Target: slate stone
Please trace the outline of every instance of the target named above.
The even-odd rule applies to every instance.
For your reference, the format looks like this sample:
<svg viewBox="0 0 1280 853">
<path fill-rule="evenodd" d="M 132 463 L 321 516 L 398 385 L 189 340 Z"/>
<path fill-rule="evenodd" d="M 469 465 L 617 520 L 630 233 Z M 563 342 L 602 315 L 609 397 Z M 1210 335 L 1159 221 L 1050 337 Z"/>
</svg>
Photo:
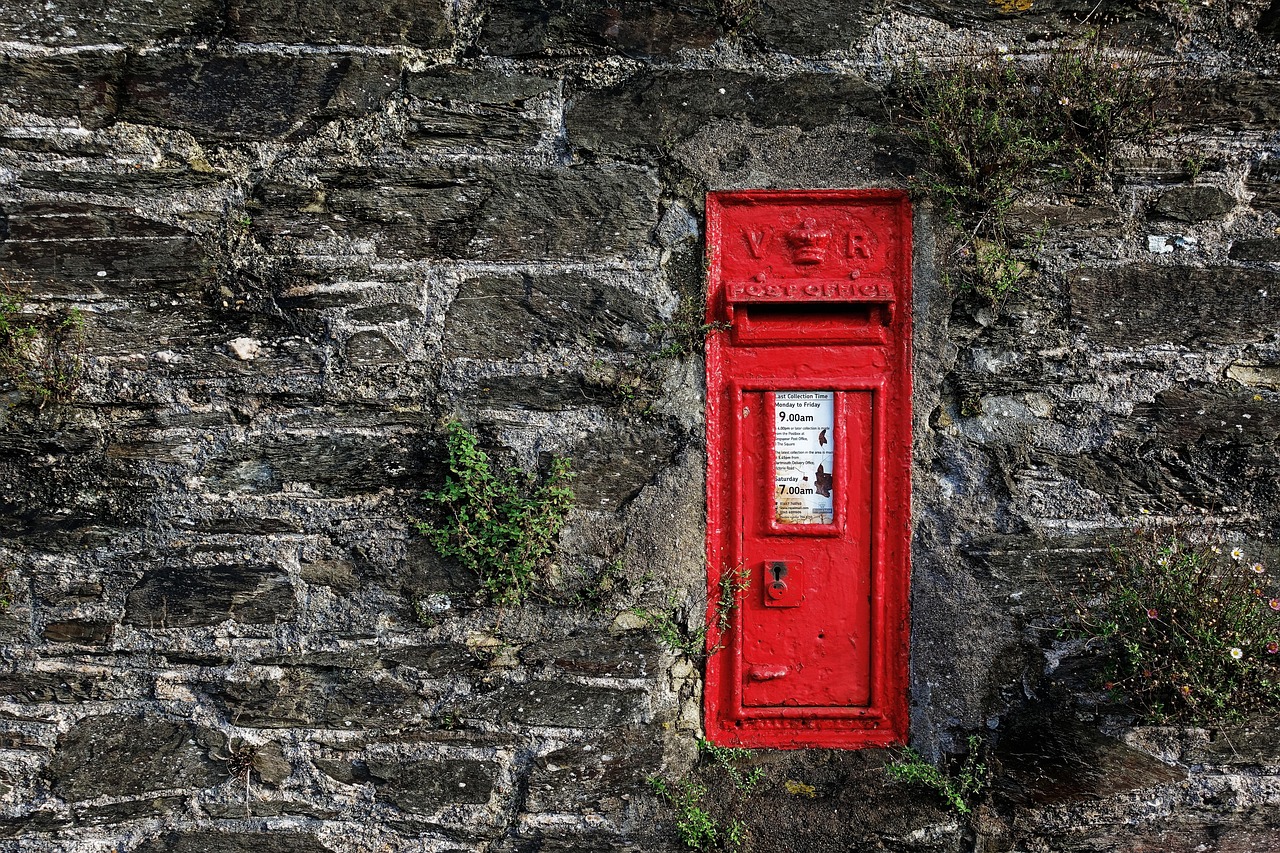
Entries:
<svg viewBox="0 0 1280 853">
<path fill-rule="evenodd" d="M 682 445 L 678 436 L 664 425 L 648 425 L 623 426 L 594 433 L 573 447 L 567 454 L 576 476 L 571 484 L 579 506 L 615 510 L 628 502 L 664 468 L 668 466 Z"/>
<path fill-rule="evenodd" d="M 1250 239 L 1233 241 L 1228 256 L 1233 260 L 1259 262 L 1280 262 L 1280 239 L 1268 238 L 1266 239 Z"/>
<path fill-rule="evenodd" d="M 444 345 L 446 356 L 479 359 L 513 359 L 554 346 L 583 346 L 602 345 L 614 349 L 635 349 L 645 337 L 648 328 L 660 319 L 651 300 L 590 275 L 576 273 L 550 276 L 484 275 L 465 279 L 446 315 Z"/>
<path fill-rule="evenodd" d="M 650 232 L 657 221 L 657 182 L 652 174 L 632 169 L 574 168 L 531 168 L 511 170 L 459 163 L 447 166 L 392 170 L 358 169 L 317 174 L 321 188 L 289 183 L 262 183 L 250 205 L 255 235 L 275 251 L 292 250 L 299 239 L 326 240 L 336 236 L 373 241 L 386 257 L 481 259 L 487 261 L 592 259 L 636 254 L 648 247 Z"/>
<path fill-rule="evenodd" d="M 327 435 L 273 434 L 250 444 L 234 446 L 224 455 L 210 458 L 202 471 L 214 489 L 260 493 L 277 493 L 287 484 L 305 484 L 323 495 L 336 496 L 368 493 L 391 487 L 412 485 L 416 474 L 418 452 L 407 448 L 404 435 L 369 436 L 335 431 Z"/>
<path fill-rule="evenodd" d="M 135 123 L 188 131 L 200 141 L 225 142 L 302 138 L 315 130 L 324 121 L 367 114 L 399 86 L 400 60 L 384 56 L 354 56 L 253 54 L 245 55 L 193 55 L 157 53 L 134 57 L 130 62 L 122 95 L 120 118 Z"/>
<path fill-rule="evenodd" d="M 1213 128 L 1219 130 L 1242 130 L 1258 128 L 1273 128 L 1280 119 L 1280 81 L 1246 74 L 1234 77 L 1218 77 L 1209 81 L 1199 77 L 1177 77 L 1170 81 L 1171 91 L 1168 98 L 1162 100 L 1162 119 L 1170 123 L 1199 128 Z"/>
<path fill-rule="evenodd" d="M 861 77 L 802 72 L 775 79 L 738 71 L 644 71 L 605 89 L 583 89 L 572 92 L 565 117 L 570 146 L 599 155 L 627 157 L 652 154 L 694 134 L 702 126 L 716 119 L 740 119 L 762 127 L 796 126 L 805 131 L 857 118 L 882 119 L 883 109 L 878 90 Z"/>
<path fill-rule="evenodd" d="M 382 333 L 375 331 L 366 331 L 353 334 L 347 341 L 343 351 L 344 358 L 352 367 L 359 368 L 401 363 L 405 361 L 405 354 Z"/>
<path fill-rule="evenodd" d="M 227 717 L 246 727 L 279 729 L 305 726 L 348 730 L 389 724 L 425 712 L 425 702 L 405 686 L 391 679 L 344 671 L 309 670 L 295 667 L 287 670 L 281 678 L 212 683 L 205 688 L 225 710 Z"/>
<path fill-rule="evenodd" d="M 126 624 L 147 628 L 188 628 L 220 624 L 228 619 L 247 624 L 270 624 L 290 619 L 296 606 L 288 574 L 277 567 L 244 565 L 197 566 L 174 564 L 149 569 L 128 595 L 124 620 Z"/>
<path fill-rule="evenodd" d="M 415 100 L 409 111 L 412 127 L 407 140 L 412 147 L 447 149 L 461 146 L 479 148 L 497 152 L 527 150 L 537 145 L 549 124 L 531 102 L 543 100 L 558 87 L 556 81 L 527 75 L 445 69 L 408 75 L 405 91 Z"/>
<path fill-rule="evenodd" d="M 1042 805 L 1103 799 L 1116 794 L 1178 782 L 1187 778 L 1186 769 L 1170 766 L 1076 721 L 1038 711 L 1017 717 L 1002 733 L 995 755 L 1002 772 L 997 778 L 998 792 L 1010 801 L 1025 805 Z"/>
<path fill-rule="evenodd" d="M 0 262 L 31 277 L 33 294 L 40 296 L 73 297 L 87 294 L 111 297 L 141 297 L 151 302 L 158 295 L 194 292 L 197 287 L 194 279 L 207 260 L 205 253 L 194 241 L 184 238 L 154 239 L 121 239 L 28 241 L 14 240 L 0 243 Z"/>
<path fill-rule="evenodd" d="M 125 796 L 177 788 L 200 788 L 220 783 L 228 775 L 207 753 L 222 738 L 215 732 L 185 723 L 156 717 L 110 714 L 84 718 L 59 737 L 56 750 L 45 772 L 56 794 L 66 800 L 86 800 L 106 795 Z"/>
<path fill-rule="evenodd" d="M 80 806 L 73 809 L 74 820 L 76 824 L 97 826 L 132 821 L 140 818 L 167 815 L 182 809 L 187 801 L 184 796 L 168 796 L 139 799 L 94 806 Z"/>
<path fill-rule="evenodd" d="M 462 390 L 463 397 L 489 409 L 560 411 L 577 408 L 587 404 L 609 403 L 609 398 L 600 389 L 590 386 L 582 376 L 570 373 L 554 372 L 547 375 L 525 375 L 484 377 L 471 386 Z"/>
<path fill-rule="evenodd" d="M 118 106 L 117 88 L 124 63 L 124 54 L 119 52 L 84 51 L 73 54 L 33 57 L 0 57 L 0 102 L 22 112 L 28 112 L 48 117 L 77 117 L 85 128 L 102 128 L 113 119 Z"/>
<path fill-rule="evenodd" d="M 115 626 L 115 622 L 84 620 L 70 620 L 46 623 L 41 635 L 50 642 L 83 644 L 90 645 L 103 645 L 108 642 Z"/>
<path fill-rule="evenodd" d="M 1221 217 L 1235 208 L 1236 199 L 1223 189 L 1211 186 L 1192 185 L 1172 188 L 1161 194 L 1152 207 L 1152 212 L 1157 216 L 1189 223 L 1199 222 Z"/>
<path fill-rule="evenodd" d="M 275 42 L 315 44 L 380 45 L 405 45 L 425 50 L 447 47 L 452 39 L 441 0 L 336 0 L 301 4 L 287 0 L 231 0 L 227 9 L 228 37 L 237 41 L 253 43 Z"/>
<path fill-rule="evenodd" d="M 1253 194 L 1253 200 L 1248 202 L 1257 210 L 1280 210 L 1280 157 L 1258 161 L 1249 167 L 1249 172 L 1244 179 L 1244 188 Z"/>
<path fill-rule="evenodd" d="M 657 658 L 661 651 L 648 632 L 630 632 L 622 634 L 602 634 L 593 630 L 579 633 L 563 639 L 548 639 L 526 645 L 520 650 L 519 659 L 530 666 L 550 666 L 570 674 L 594 677 L 643 678 L 655 672 Z"/>
<path fill-rule="evenodd" d="M 366 761 L 368 772 L 376 787 L 376 797 L 403 811 L 422 814 L 431 814 L 446 806 L 457 804 L 480 805 L 488 803 L 493 790 L 498 767 L 495 763 L 471 760 L 456 760 L 397 761 L 370 758 Z"/>
<path fill-rule="evenodd" d="M 322 758 L 315 758 L 312 763 L 322 772 L 339 783 L 350 785 L 363 783 L 369 781 L 371 777 L 367 766 L 363 760 L 357 760 Z"/>
<path fill-rule="evenodd" d="M 817 55 L 832 50 L 850 50 L 877 22 L 884 5 L 883 0 L 759 0 L 758 8 L 746 16 L 739 29 L 773 50 L 796 55 Z"/>
<path fill-rule="evenodd" d="M 12 672 L 0 675 L 0 695 L 14 701 L 28 703 L 54 703 L 64 705 L 74 705 L 82 703 L 144 698 L 150 690 L 150 679 L 139 673 L 111 672 L 100 674 L 90 674 L 73 670 L 55 671 Z"/>
<path fill-rule="evenodd" d="M 1280 293 L 1280 276 L 1276 272 L 1225 267 L 1208 268 L 1132 265 L 1122 268 L 1079 268 L 1068 275 L 1073 323 L 1090 339 L 1101 346 L 1124 347 L 1166 343 L 1193 346 L 1242 343 L 1265 340 L 1280 321 L 1280 301 L 1261 293 Z"/>
<path fill-rule="evenodd" d="M 455 678 L 474 671 L 480 666 L 479 660 L 465 645 L 454 643 L 438 643 L 434 644 L 404 647 L 386 652 L 383 657 L 386 661 L 417 670 L 426 678 Z"/>
<path fill-rule="evenodd" d="M 628 55 L 665 56 L 681 48 L 708 47 L 718 39 L 722 32 L 715 3 L 668 0 L 504 0 L 490 4 L 479 39 L 481 50 L 494 55 L 515 57 L 574 54 L 590 50 L 616 51 Z"/>
<path fill-rule="evenodd" d="M 176 168 L 170 159 L 153 168 L 131 168 L 118 171 L 82 171 L 71 169 L 64 171 L 36 170 L 22 172 L 18 179 L 23 188 L 51 193 L 91 194 L 108 197 L 119 196 L 127 200 L 135 196 L 207 188 L 227 177 L 212 171 L 199 171 L 189 168 Z M 71 202 L 72 209 L 88 214 L 92 212 L 93 206 L 84 202 Z M 67 204 L 66 202 L 46 202 L 50 205 Z M 22 209 L 26 210 L 33 206 L 28 202 Z M 148 232 L 145 236 L 150 236 L 157 232 Z"/>
<path fill-rule="evenodd" d="M 1272 0 L 1271 5 L 1260 14 L 1255 30 L 1260 36 L 1273 41 L 1280 41 L 1280 0 Z"/>
<path fill-rule="evenodd" d="M 466 716 L 489 722 L 580 728 L 613 728 L 638 722 L 644 713 L 644 693 L 638 690 L 619 690 L 555 681 L 535 681 L 525 684 L 510 684 L 476 698 L 465 711 Z"/>
<path fill-rule="evenodd" d="M 658 772 L 662 764 L 662 746 L 651 738 L 635 737 L 600 741 L 589 744 L 575 743 L 552 751 L 537 758 L 529 778 L 527 807 L 530 812 L 574 813 L 617 810 L 624 802 L 622 798 L 638 793 L 646 787 L 645 780 Z"/>
<path fill-rule="evenodd" d="M 217 0 L 52 0 L 37 5 L 20 0 L 5 0 L 0 5 L 0 41 L 24 41 L 56 45 L 132 44 L 138 46 L 177 39 L 215 35 L 220 27 L 222 3 Z"/>
<path fill-rule="evenodd" d="M 134 848 L 130 853 L 333 853 L 332 848 L 322 843 L 311 833 L 282 830 L 249 832 L 223 832 L 211 830 L 169 831 Z"/>
</svg>

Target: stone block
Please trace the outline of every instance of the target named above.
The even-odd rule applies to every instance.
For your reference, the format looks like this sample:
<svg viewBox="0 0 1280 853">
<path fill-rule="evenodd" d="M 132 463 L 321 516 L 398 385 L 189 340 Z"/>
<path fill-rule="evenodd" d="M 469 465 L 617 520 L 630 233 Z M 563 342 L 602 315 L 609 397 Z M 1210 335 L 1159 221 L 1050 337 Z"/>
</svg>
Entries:
<svg viewBox="0 0 1280 853">
<path fill-rule="evenodd" d="M 603 345 L 613 349 L 634 349 L 643 345 L 649 327 L 660 319 L 653 301 L 592 274 L 573 273 L 536 277 L 525 275 L 482 275 L 464 279 L 445 317 L 444 348 L 447 357 L 481 359 L 514 359 L 556 346 L 586 346 Z"/>
<path fill-rule="evenodd" d="M 270 624 L 291 619 L 295 606 L 294 595 L 287 573 L 277 567 L 238 564 L 207 566 L 172 564 L 147 570 L 128 596 L 124 623 L 144 628 L 187 628 L 220 624 L 229 619 L 246 624 Z"/>
<path fill-rule="evenodd" d="M 142 818 L 163 816 L 181 810 L 186 802 L 186 798 L 181 796 L 164 796 L 160 797 L 149 797 L 93 806 L 75 806 L 73 813 L 75 824 L 95 826 L 134 821 Z"/>
<path fill-rule="evenodd" d="M 421 677 L 435 679 L 452 679 L 474 672 L 482 666 L 481 661 L 464 645 L 456 643 L 435 643 L 437 644 L 409 646 L 388 651 L 384 656 L 384 660 L 398 666 L 415 669 Z"/>
<path fill-rule="evenodd" d="M 656 672 L 657 659 L 661 651 L 648 632 L 632 632 L 621 634 L 600 633 L 593 629 L 576 633 L 563 639 L 548 638 L 521 648 L 519 656 L 521 661 L 531 666 L 549 666 L 571 674 L 593 677 L 643 678 Z"/>
<path fill-rule="evenodd" d="M 759 0 L 758 7 L 746 16 L 739 29 L 769 49 L 795 55 L 816 55 L 833 50 L 847 51 L 874 26 L 884 5 L 883 0 Z"/>
<path fill-rule="evenodd" d="M 273 434 L 245 444 L 230 447 L 226 453 L 208 460 L 202 471 L 212 489 L 258 493 L 277 493 L 287 484 L 305 485 L 326 496 L 335 496 L 370 493 L 389 488 L 416 485 L 418 451 L 409 448 L 406 435 L 386 434 L 376 437 L 335 431 L 327 435 Z"/>
<path fill-rule="evenodd" d="M 1280 158 L 1261 159 L 1252 165 L 1246 177 L 1245 188 L 1253 194 L 1251 204 L 1255 209 L 1264 211 L 1269 210 L 1280 211 Z"/>
<path fill-rule="evenodd" d="M 318 173 L 319 188 L 291 183 L 263 183 L 250 204 L 256 236 L 275 251 L 297 251 L 298 240 L 326 240 L 335 236 L 372 241 L 383 257 L 480 259 L 486 262 L 589 259 L 636 255 L 649 247 L 650 232 L 657 222 L 658 183 L 651 173 L 636 170 L 587 167 L 514 169 L 458 164 L 442 167 L 391 170 L 365 169 Z"/>
<path fill-rule="evenodd" d="M 314 131 L 322 122 L 368 114 L 401 85 L 399 60 L 385 56 L 356 56 L 251 54 L 245 55 L 190 55 L 165 52 L 140 56 L 130 60 L 123 88 L 120 118 L 135 123 L 188 131 L 200 141 L 225 142 L 302 138 Z"/>
<path fill-rule="evenodd" d="M 468 717 L 497 723 L 580 728 L 614 728 L 639 722 L 645 713 L 645 696 L 640 690 L 619 690 L 555 681 L 534 681 L 524 684 L 510 684 L 476 698 L 463 714 Z"/>
<path fill-rule="evenodd" d="M 505 0 L 490 5 L 479 40 L 481 49 L 493 55 L 514 57 L 577 54 L 585 50 L 614 51 L 628 55 L 668 56 L 681 48 L 708 47 L 720 37 L 722 31 L 714 3 L 680 2 L 676 0 L 566 0 Z"/>
<path fill-rule="evenodd" d="M 4 0 L 0 5 L 0 41 L 19 41 L 65 46 L 115 44 L 138 46 L 178 39 L 193 39 L 214 36 L 220 28 L 223 4 L 217 0 L 52 0 L 37 5 L 20 0 Z"/>
<path fill-rule="evenodd" d="M 115 622 L 86 620 L 49 621 L 42 630 L 42 636 L 50 642 L 92 645 L 106 645 L 115 626 Z"/>
<path fill-rule="evenodd" d="M 1280 239 L 1270 238 L 1262 239 L 1246 239 L 1233 241 L 1229 251 L 1229 256 L 1232 260 L 1258 262 L 1280 262 Z"/>
<path fill-rule="evenodd" d="M 225 710 L 228 719 L 235 719 L 240 726 L 278 729 L 300 727 L 332 728 L 341 730 L 360 729 L 406 721 L 425 710 L 425 701 L 404 685 L 389 677 L 338 670 L 293 667 L 277 678 L 209 683 L 205 688 Z"/>
<path fill-rule="evenodd" d="M 542 755 L 536 760 L 528 782 L 529 793 L 527 807 L 530 812 L 577 813 L 588 811 L 618 811 L 624 803 L 624 798 L 646 789 L 645 780 L 659 771 L 663 759 L 661 744 L 647 735 L 638 735 L 633 738 L 598 741 L 588 744 L 573 744 Z"/>
<path fill-rule="evenodd" d="M 1236 207 L 1236 200 L 1231 194 L 1218 187 L 1199 185 L 1173 187 L 1163 192 L 1152 206 L 1152 213 L 1160 217 L 1191 223 L 1199 222 L 1222 217 Z"/>
<path fill-rule="evenodd" d="M 41 116 L 77 118 L 83 126 L 96 129 L 105 126 L 113 119 L 118 107 L 117 89 L 124 62 L 124 53 L 101 51 L 85 51 L 72 54 L 20 58 L 11 56 L 0 58 L 0 102 L 18 111 L 33 113 Z"/>
<path fill-rule="evenodd" d="M 1266 294 L 1280 293 L 1280 274 L 1270 271 L 1221 267 L 1208 268 L 1134 265 L 1122 268 L 1080 268 L 1068 274 L 1073 325 L 1098 345 L 1116 347 L 1173 344 L 1193 347 L 1265 340 L 1280 321 L 1280 301 Z"/>
<path fill-rule="evenodd" d="M 679 437 L 670 429 L 661 424 L 647 425 L 636 424 L 593 433 L 568 451 L 576 476 L 572 484 L 579 505 L 596 509 L 615 510 L 627 503 L 662 470 L 671 464 L 681 445 Z"/>
<path fill-rule="evenodd" d="M 209 757 L 209 750 L 221 742 L 221 736 L 213 731 L 158 717 L 111 714 L 84 718 L 59 737 L 55 753 L 45 771 L 56 794 L 66 800 L 87 800 L 102 796 L 126 796 L 176 788 L 205 787 L 219 783 L 227 777 L 226 769 Z"/>
<path fill-rule="evenodd" d="M 1186 769 L 1169 766 L 1128 746 L 1118 739 L 1104 736 L 1092 727 L 1064 717 L 1056 717 L 1038 709 L 1014 720 L 1002 733 L 996 753 L 1002 772 L 996 784 L 998 794 L 1012 802 L 1035 806 L 1074 802 L 1094 802 L 1117 794 L 1179 782 L 1187 778 Z"/>
<path fill-rule="evenodd" d="M 215 829 L 198 830 L 170 830 L 135 847 L 130 853 L 334 853 L 333 849 L 320 841 L 316 836 L 310 833 L 285 830 L 246 832 L 222 832 Z"/>
<path fill-rule="evenodd" d="M 574 148 L 597 154 L 623 157 L 649 155 L 694 134 L 700 127 L 716 120 L 739 119 L 763 127 L 794 126 L 806 130 L 860 118 L 883 118 L 883 108 L 878 90 L 861 77 L 801 72 L 777 79 L 740 72 L 716 70 L 643 71 L 605 89 L 581 89 L 572 93 L 565 118 L 568 140 Z"/>
<path fill-rule="evenodd" d="M 16 671 L 0 674 L 0 695 L 12 701 L 24 703 L 53 703 L 61 705 L 77 705 L 88 702 L 105 702 L 144 698 L 150 695 L 151 677 L 137 671 L 101 670 L 97 672 L 85 672 L 70 668 L 54 671 Z"/>
<path fill-rule="evenodd" d="M 411 146 L 431 149 L 478 148 L 496 152 L 527 150 L 535 146 L 549 129 L 550 121 L 536 102 L 546 99 L 558 86 L 555 80 L 535 76 L 449 69 L 412 74 L 407 77 L 406 91 L 414 100 L 409 111 L 412 127 L 407 140 Z"/>
<path fill-rule="evenodd" d="M 451 805 L 482 805 L 488 803 L 494 788 L 494 782 L 499 766 L 491 762 L 459 759 L 417 760 L 404 761 L 369 758 L 366 763 L 368 773 L 375 785 L 377 798 L 394 806 L 402 811 L 420 814 L 431 814 Z"/>
<path fill-rule="evenodd" d="M 228 37 L 237 41 L 253 43 L 281 42 L 285 43 L 407 46 L 425 50 L 447 47 L 452 40 L 443 4 L 438 0 L 391 0 L 325 0 L 301 4 L 287 0 L 231 0 L 227 8 Z"/>
</svg>

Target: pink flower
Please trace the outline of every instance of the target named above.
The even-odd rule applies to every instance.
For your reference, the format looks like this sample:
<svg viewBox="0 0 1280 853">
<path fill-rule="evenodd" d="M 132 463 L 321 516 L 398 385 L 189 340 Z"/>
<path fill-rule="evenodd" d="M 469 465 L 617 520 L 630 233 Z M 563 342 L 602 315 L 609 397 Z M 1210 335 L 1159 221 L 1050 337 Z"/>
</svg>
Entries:
<svg viewBox="0 0 1280 853">
<path fill-rule="evenodd" d="M 1269 600 L 1269 606 L 1272 610 L 1276 611 L 1280 611 L 1280 598 L 1273 598 Z"/>
<path fill-rule="evenodd" d="M 1159 615 L 1158 611 L 1154 608 L 1149 608 L 1146 612 L 1147 617 L 1150 619 L 1156 619 Z"/>
<path fill-rule="evenodd" d="M 1267 644 L 1266 649 L 1267 654 L 1275 654 L 1280 653 L 1280 644 L 1276 641 L 1272 641 Z"/>
<path fill-rule="evenodd" d="M 1265 569 L 1261 563 L 1255 563 L 1251 565 L 1251 570 L 1255 573 L 1260 574 L 1264 573 Z"/>
</svg>

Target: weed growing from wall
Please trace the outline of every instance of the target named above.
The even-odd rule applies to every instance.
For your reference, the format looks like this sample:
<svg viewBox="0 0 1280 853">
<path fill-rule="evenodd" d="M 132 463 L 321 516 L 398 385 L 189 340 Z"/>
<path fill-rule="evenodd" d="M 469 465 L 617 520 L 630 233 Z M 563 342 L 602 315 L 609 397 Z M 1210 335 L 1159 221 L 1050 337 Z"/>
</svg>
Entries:
<svg viewBox="0 0 1280 853">
<path fill-rule="evenodd" d="M 1104 687 L 1129 699 L 1147 721 L 1218 724 L 1262 712 L 1280 711 L 1280 591 L 1267 568 L 1209 532 L 1175 529 L 1139 529 L 1124 546 L 1114 549 L 1110 565 L 1093 571 L 1082 579 L 1090 597 L 1077 602 L 1070 620 L 1078 632 L 1097 645 L 1106 662 Z"/>
<path fill-rule="evenodd" d="M 84 321 L 82 313 L 76 309 L 67 309 L 36 318 L 29 317 L 23 313 L 26 291 L 11 285 L 0 272 L 0 374 L 21 392 L 27 394 L 39 409 L 50 402 L 63 403 L 73 400 L 82 382 L 84 367 Z"/>
<path fill-rule="evenodd" d="M 691 777 L 675 781 L 650 776 L 647 784 L 675 811 L 677 835 L 684 846 L 702 853 L 718 849 L 737 850 L 747 839 L 747 825 L 740 820 L 734 819 L 726 821 L 716 816 L 707 799 L 708 787 Z M 719 747 L 702 738 L 698 740 L 699 753 L 713 773 L 724 773 L 733 784 L 733 790 L 739 795 L 751 792 L 764 778 L 764 770 L 756 767 L 745 773 L 738 765 L 752 756 L 751 750 Z"/>
<path fill-rule="evenodd" d="M 513 468 L 500 475 L 479 445 L 478 437 L 456 421 L 447 426 L 448 473 L 442 489 L 425 492 L 421 498 L 434 508 L 434 519 L 416 522 L 416 528 L 442 556 L 453 558 L 478 575 L 484 589 L 494 603 L 515 605 L 523 601 L 536 581 L 542 577 L 553 552 L 556 539 L 575 502 L 569 483 L 572 476 L 567 459 L 555 458 L 548 474 L 542 479 Z"/>
<path fill-rule="evenodd" d="M 989 778 L 988 768 L 983 759 L 985 747 L 981 737 L 972 734 L 967 741 L 967 752 L 959 766 L 952 769 L 932 765 L 910 747 L 905 748 L 896 760 L 885 766 L 885 772 L 891 779 L 906 784 L 929 789 L 942 798 L 952 810 L 961 815 L 970 815 L 975 800 L 987 789 Z"/>
<path fill-rule="evenodd" d="M 714 654 L 722 648 L 723 639 L 729 628 L 733 613 L 739 606 L 742 593 L 750 586 L 750 570 L 737 566 L 728 568 L 722 572 L 717 586 L 714 624 L 715 632 L 711 631 L 711 625 L 703 625 L 692 631 L 685 630 L 674 615 L 678 604 L 673 600 L 669 602 L 671 609 L 667 611 L 657 611 L 639 606 L 630 611 L 656 633 L 659 640 L 672 651 L 693 658 L 700 658 Z M 709 636 L 712 644 L 708 649 Z"/>
<path fill-rule="evenodd" d="M 1019 203 L 1034 193 L 1087 188 L 1108 172 L 1116 143 L 1147 136 L 1156 127 L 1156 108 L 1163 84 L 1145 73 L 1135 55 L 1106 49 L 1095 39 L 1051 51 L 1039 60 L 1018 61 L 1009 54 L 992 54 L 954 68 L 925 70 L 917 64 L 898 76 L 894 120 L 918 158 L 912 182 L 916 192 L 932 200 L 963 238 L 953 261 L 957 275 L 950 279 L 998 305 L 1031 274 L 1029 247 L 1017 245 L 1010 232 L 1007 215 Z"/>
</svg>

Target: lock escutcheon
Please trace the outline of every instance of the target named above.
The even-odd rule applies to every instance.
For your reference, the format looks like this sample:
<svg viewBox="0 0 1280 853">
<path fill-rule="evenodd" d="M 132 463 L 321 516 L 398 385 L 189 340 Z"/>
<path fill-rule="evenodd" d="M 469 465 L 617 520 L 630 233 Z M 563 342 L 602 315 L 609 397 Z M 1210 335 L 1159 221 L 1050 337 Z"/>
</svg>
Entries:
<svg viewBox="0 0 1280 853">
<path fill-rule="evenodd" d="M 798 572 L 799 566 L 798 561 L 772 560 L 764 564 L 763 588 L 765 607 L 794 607 L 800 605 L 801 591 Z"/>
</svg>

